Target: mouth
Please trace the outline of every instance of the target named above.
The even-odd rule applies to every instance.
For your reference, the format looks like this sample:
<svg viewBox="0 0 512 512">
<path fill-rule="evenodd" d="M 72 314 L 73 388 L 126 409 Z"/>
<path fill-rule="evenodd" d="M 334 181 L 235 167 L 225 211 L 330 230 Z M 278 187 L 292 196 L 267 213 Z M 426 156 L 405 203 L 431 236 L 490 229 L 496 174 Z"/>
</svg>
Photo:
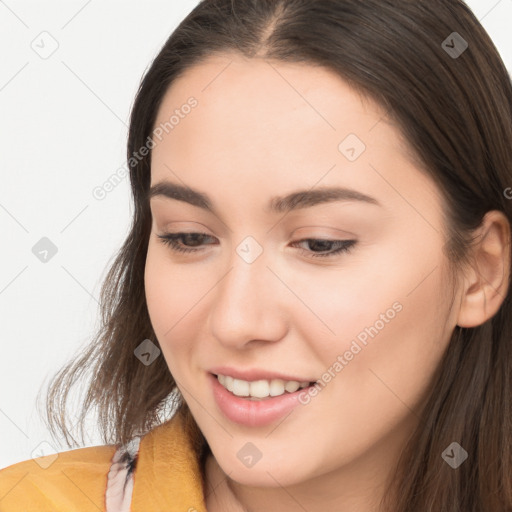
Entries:
<svg viewBox="0 0 512 512">
<path fill-rule="evenodd" d="M 261 401 L 270 400 L 276 397 L 292 394 L 314 385 L 316 381 L 286 381 L 282 379 L 262 379 L 254 381 L 249 381 L 238 379 L 228 375 L 211 373 L 215 377 L 221 386 L 234 396 L 251 401 Z"/>
<path fill-rule="evenodd" d="M 304 405 L 302 394 L 308 393 L 309 387 L 317 382 L 301 381 L 284 381 L 272 383 L 281 379 L 250 381 L 243 381 L 221 374 L 208 373 L 213 399 L 220 413 L 227 419 L 234 423 L 248 427 L 262 427 L 276 422 L 291 413 L 293 409 L 298 409 L 300 404 Z"/>
</svg>

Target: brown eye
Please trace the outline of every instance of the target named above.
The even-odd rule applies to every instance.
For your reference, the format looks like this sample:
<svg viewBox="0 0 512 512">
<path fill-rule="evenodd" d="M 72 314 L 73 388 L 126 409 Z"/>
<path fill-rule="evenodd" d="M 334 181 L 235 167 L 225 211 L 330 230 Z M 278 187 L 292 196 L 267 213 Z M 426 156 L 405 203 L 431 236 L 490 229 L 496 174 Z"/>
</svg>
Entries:
<svg viewBox="0 0 512 512">
<path fill-rule="evenodd" d="M 199 251 L 194 247 L 200 247 L 204 239 L 212 239 L 213 237 L 204 233 L 186 232 L 180 232 L 178 233 L 167 233 L 163 235 L 157 235 L 158 237 L 164 244 L 169 246 L 173 251 L 190 253 Z M 178 243 L 177 240 L 181 240 L 183 244 Z"/>
<path fill-rule="evenodd" d="M 313 254 L 308 254 L 308 257 L 329 257 L 345 252 L 349 252 L 353 247 L 356 243 L 356 240 L 339 240 L 317 239 L 304 239 L 294 244 L 300 244 L 305 242 L 312 248 L 305 251 Z M 316 252 L 315 248 L 321 251 L 328 251 L 333 244 L 337 245 L 338 248 L 329 252 Z"/>
</svg>

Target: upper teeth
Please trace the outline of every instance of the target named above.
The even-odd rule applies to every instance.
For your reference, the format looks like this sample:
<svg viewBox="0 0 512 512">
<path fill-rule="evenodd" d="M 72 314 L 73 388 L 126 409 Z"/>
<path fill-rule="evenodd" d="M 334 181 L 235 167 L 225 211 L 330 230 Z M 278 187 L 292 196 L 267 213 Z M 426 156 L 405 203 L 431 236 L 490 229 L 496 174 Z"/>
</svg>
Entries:
<svg viewBox="0 0 512 512">
<path fill-rule="evenodd" d="M 264 398 L 270 396 L 278 396 L 284 394 L 286 391 L 291 393 L 296 391 L 309 385 L 308 381 L 301 382 L 295 381 L 285 381 L 280 379 L 252 381 L 252 382 L 241 380 L 228 376 L 219 374 L 217 377 L 220 383 L 227 389 L 237 396 L 249 396 L 257 398 Z"/>
</svg>

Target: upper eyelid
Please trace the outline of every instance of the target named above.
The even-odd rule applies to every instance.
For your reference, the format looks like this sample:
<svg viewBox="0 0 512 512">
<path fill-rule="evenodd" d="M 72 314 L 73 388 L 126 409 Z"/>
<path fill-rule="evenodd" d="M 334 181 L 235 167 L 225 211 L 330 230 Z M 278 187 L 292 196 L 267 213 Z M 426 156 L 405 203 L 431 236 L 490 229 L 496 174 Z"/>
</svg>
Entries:
<svg viewBox="0 0 512 512">
<path fill-rule="evenodd" d="M 292 243 L 315 240 L 313 241 L 340 242 L 351 242 L 349 241 L 358 242 L 357 238 L 350 236 L 346 237 L 338 238 L 330 236 L 304 236 L 296 238 Z M 175 236 L 178 240 L 181 235 L 185 235 L 190 234 L 218 240 L 216 236 L 201 232 L 197 231 L 166 231 L 161 234 L 156 236 L 160 238 L 164 238 L 167 236 Z M 211 244 L 204 244 L 207 245 L 213 245 Z"/>
<path fill-rule="evenodd" d="M 163 235 L 184 235 L 189 234 L 205 236 L 214 238 L 218 238 L 217 237 L 208 233 L 199 231 L 167 231 L 163 230 Z M 317 236 L 304 236 L 299 239 L 309 239 L 320 240 L 318 239 L 327 240 L 348 240 L 351 238 L 333 238 L 329 235 L 324 236 L 321 235 Z M 347 232 L 347 236 L 354 236 L 348 233 Z"/>
<path fill-rule="evenodd" d="M 308 253 L 307 258 L 312 261 L 324 262 L 326 263 L 338 261 L 338 258 L 351 252 L 358 244 L 358 239 L 339 239 L 323 238 L 308 237 L 295 240 L 292 245 L 296 247 L 299 243 L 314 241 L 327 242 L 335 245 L 338 244 L 338 247 L 331 250 L 327 249 L 321 252 L 311 251 L 300 247 L 303 253 Z M 217 238 L 207 234 L 196 232 L 175 232 L 157 236 L 165 245 L 169 245 L 172 252 L 187 254 L 191 255 L 200 254 L 204 251 L 205 247 L 213 244 L 201 244 L 198 246 L 186 246 L 186 244 L 180 244 L 179 239 L 183 234 L 193 234 L 204 235 L 209 238 Z"/>
</svg>

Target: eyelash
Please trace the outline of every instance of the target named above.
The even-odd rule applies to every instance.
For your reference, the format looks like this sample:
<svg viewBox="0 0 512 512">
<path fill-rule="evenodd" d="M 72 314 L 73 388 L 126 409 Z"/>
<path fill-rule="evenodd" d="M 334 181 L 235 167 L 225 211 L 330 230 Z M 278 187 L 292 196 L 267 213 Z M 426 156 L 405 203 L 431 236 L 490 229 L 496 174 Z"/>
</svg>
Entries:
<svg viewBox="0 0 512 512">
<path fill-rule="evenodd" d="M 339 248 L 333 251 L 326 253 L 314 253 L 307 257 L 319 258 L 329 258 L 342 253 L 349 253 L 356 243 L 356 240 L 335 240 L 311 238 L 305 238 L 294 243 L 298 243 L 310 241 L 321 242 L 327 242 L 335 244 L 341 244 Z M 188 232 L 180 232 L 176 233 L 169 233 L 162 235 L 157 235 L 161 242 L 165 245 L 169 246 L 173 251 L 183 253 L 194 253 L 199 251 L 199 249 L 185 248 L 181 247 L 175 240 L 187 235 L 199 235 L 202 237 L 212 238 L 211 236 L 204 233 Z"/>
</svg>

